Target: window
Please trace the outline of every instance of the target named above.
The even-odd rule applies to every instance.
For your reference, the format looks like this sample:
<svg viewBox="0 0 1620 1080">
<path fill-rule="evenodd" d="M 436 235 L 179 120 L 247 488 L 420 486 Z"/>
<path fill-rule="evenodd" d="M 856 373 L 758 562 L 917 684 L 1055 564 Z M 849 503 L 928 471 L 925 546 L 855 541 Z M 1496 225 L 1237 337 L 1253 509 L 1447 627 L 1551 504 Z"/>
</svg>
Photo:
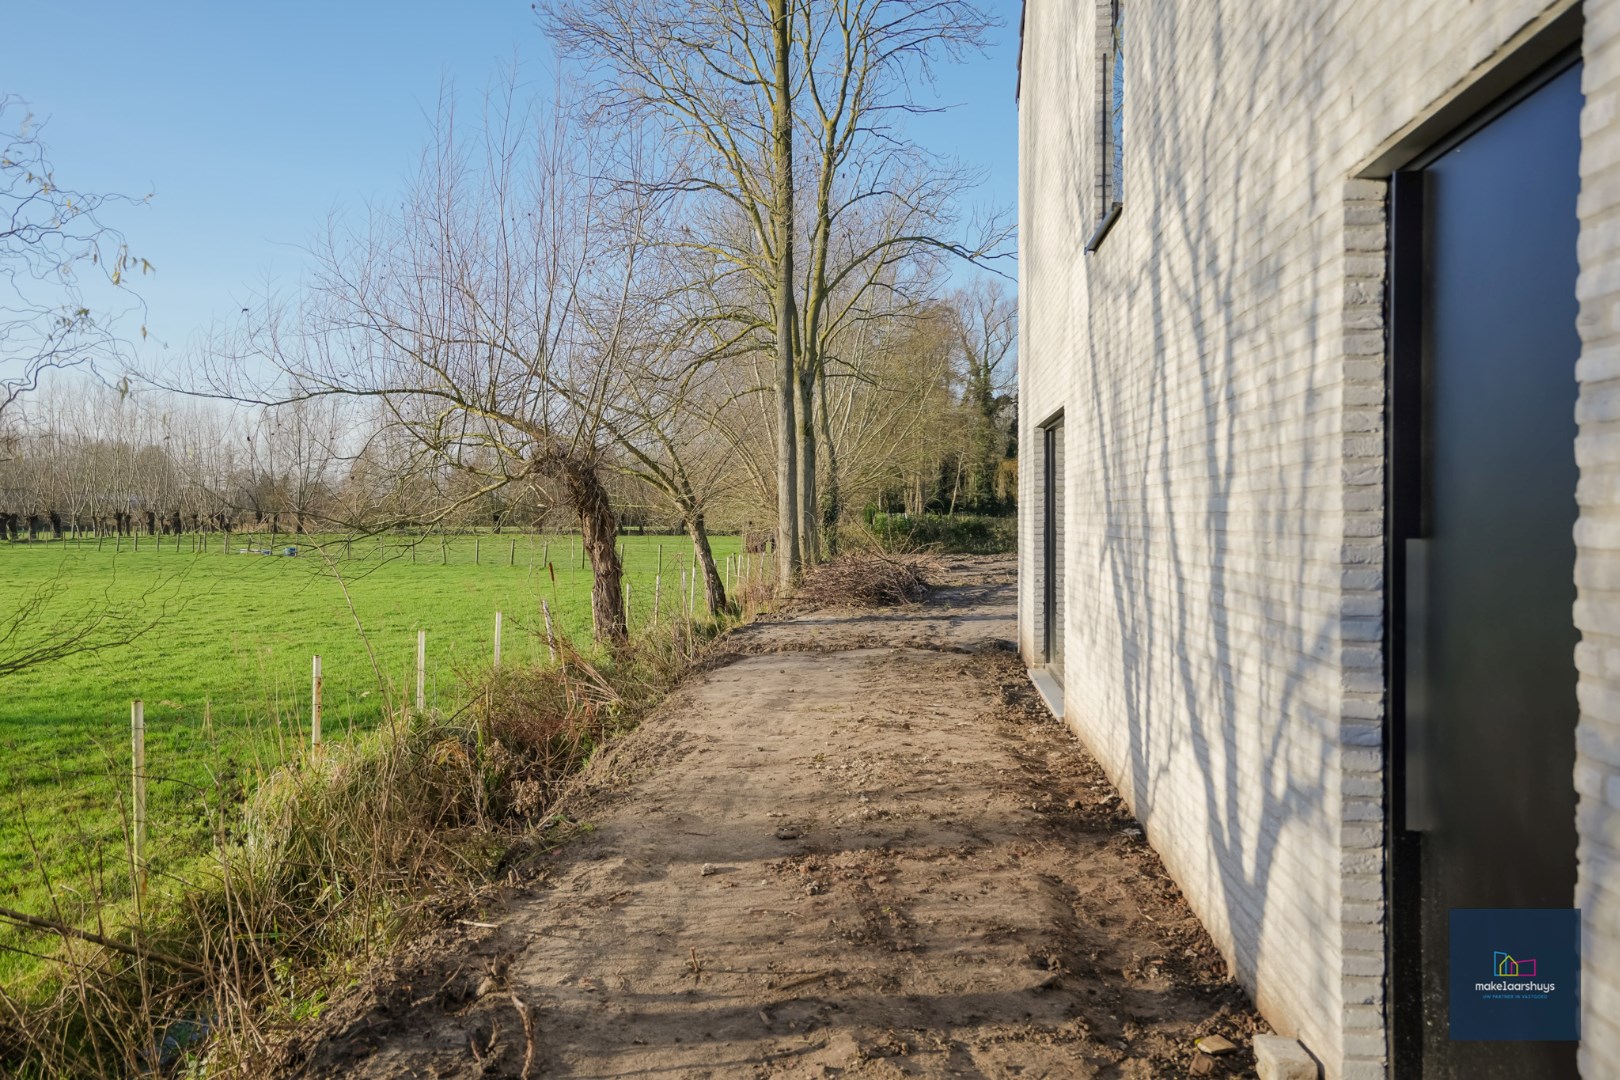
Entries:
<svg viewBox="0 0 1620 1080">
<path fill-rule="evenodd" d="M 1108 0 L 1099 6 L 1099 40 L 1103 46 L 1098 52 L 1098 115 L 1097 120 L 1098 224 L 1085 250 L 1094 252 L 1120 215 L 1124 199 L 1124 117 L 1126 68 L 1123 11 L 1123 0 Z"/>
<path fill-rule="evenodd" d="M 1112 7 L 1109 112 L 1108 140 L 1110 155 L 1110 178 L 1106 210 L 1123 203 L 1124 147 L 1123 143 L 1125 82 L 1124 37 L 1122 13 L 1119 0 L 1114 0 Z"/>
</svg>

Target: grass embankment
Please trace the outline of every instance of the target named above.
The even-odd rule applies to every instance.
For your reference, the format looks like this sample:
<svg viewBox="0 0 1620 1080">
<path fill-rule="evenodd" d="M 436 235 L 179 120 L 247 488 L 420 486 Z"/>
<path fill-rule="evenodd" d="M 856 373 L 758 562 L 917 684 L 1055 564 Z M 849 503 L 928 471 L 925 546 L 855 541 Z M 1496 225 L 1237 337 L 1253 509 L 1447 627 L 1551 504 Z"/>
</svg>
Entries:
<svg viewBox="0 0 1620 1080">
<path fill-rule="evenodd" d="M 329 544 L 330 564 L 305 547 L 298 558 L 237 555 L 244 542 L 267 547 L 265 538 L 233 538 L 225 554 L 216 535 L 207 553 L 193 553 L 191 538 L 121 544 L 0 545 L 0 611 L 53 579 L 64 585 L 40 622 L 95 604 L 126 602 L 156 588 L 147 612 L 161 599 L 170 609 L 157 627 L 133 644 L 11 677 L 0 686 L 0 905 L 83 926 L 128 912 L 132 886 L 126 846 L 130 763 L 129 702 L 145 699 L 150 810 L 150 879 L 155 892 L 184 888 L 232 818 L 231 810 L 281 764 L 300 755 L 308 736 L 311 655 L 323 656 L 325 740 L 333 744 L 361 743 L 384 715 L 384 702 L 414 698 L 416 633 L 427 630 L 429 712 L 450 717 L 466 701 L 490 664 L 494 613 L 504 613 L 503 658 L 509 669 L 545 656 L 539 602 L 549 601 L 558 634 L 588 641 L 590 573 L 579 566 L 577 537 L 485 536 L 474 538 L 428 539 L 412 549 L 400 538 Z M 680 537 L 626 537 L 625 546 L 633 628 L 649 624 L 660 545 L 663 549 L 665 619 L 677 609 L 680 574 L 691 547 Z M 29 951 L 52 951 L 51 939 L 0 925 L 0 985 L 22 990 L 42 973 Z M 738 551 L 737 538 L 717 537 L 717 560 Z"/>
</svg>

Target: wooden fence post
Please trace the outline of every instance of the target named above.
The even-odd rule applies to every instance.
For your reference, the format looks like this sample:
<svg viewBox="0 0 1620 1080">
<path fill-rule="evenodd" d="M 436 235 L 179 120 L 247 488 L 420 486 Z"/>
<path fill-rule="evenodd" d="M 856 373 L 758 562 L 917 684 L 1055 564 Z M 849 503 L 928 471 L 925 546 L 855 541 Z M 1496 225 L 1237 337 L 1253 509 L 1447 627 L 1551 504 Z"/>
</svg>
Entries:
<svg viewBox="0 0 1620 1080">
<path fill-rule="evenodd" d="M 655 574 L 654 591 L 654 602 L 652 610 L 651 623 L 652 628 L 656 629 L 660 613 L 661 601 L 661 572 Z"/>
<path fill-rule="evenodd" d="M 630 632 L 631 628 L 631 612 L 632 590 L 632 582 L 626 581 L 624 586 L 625 590 L 625 628 L 627 636 Z"/>
<path fill-rule="evenodd" d="M 515 555 L 516 541 L 514 539 L 510 541 L 509 567 L 515 566 Z"/>
<path fill-rule="evenodd" d="M 475 565 L 481 565 L 481 537 L 475 536 Z"/>
<path fill-rule="evenodd" d="M 144 706 L 143 699 L 132 700 L 131 711 L 132 739 L 132 857 L 137 895 L 144 897 L 146 890 L 146 848 L 147 812 Z"/>
<path fill-rule="evenodd" d="M 425 664 L 426 634 L 425 629 L 420 629 L 417 638 L 416 671 L 416 707 L 419 713 L 425 711 L 426 668 Z"/>
<path fill-rule="evenodd" d="M 323 686 L 321 657 L 317 653 L 312 660 L 311 736 L 311 748 L 318 748 L 322 741 L 322 690 Z"/>
</svg>

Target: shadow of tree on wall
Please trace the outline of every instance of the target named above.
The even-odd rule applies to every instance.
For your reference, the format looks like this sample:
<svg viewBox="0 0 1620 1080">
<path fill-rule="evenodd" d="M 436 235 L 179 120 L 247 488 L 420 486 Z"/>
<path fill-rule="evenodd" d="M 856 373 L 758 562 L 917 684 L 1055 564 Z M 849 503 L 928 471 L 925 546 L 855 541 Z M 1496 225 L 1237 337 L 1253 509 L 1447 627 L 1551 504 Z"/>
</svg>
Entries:
<svg viewBox="0 0 1620 1080">
<path fill-rule="evenodd" d="M 1076 548 L 1067 601 L 1082 654 L 1071 652 L 1070 683 L 1110 678 L 1096 665 L 1115 661 L 1123 711 L 1086 719 L 1098 751 L 1217 939 L 1230 946 L 1239 978 L 1253 988 L 1260 970 L 1288 977 L 1287 1000 L 1313 1003 L 1282 1014 L 1337 1040 L 1339 925 L 1338 825 L 1327 788 L 1338 752 L 1339 388 L 1334 366 L 1344 357 L 1336 308 L 1322 290 L 1336 280 L 1343 253 L 1339 191 L 1315 192 L 1297 178 L 1316 176 L 1328 159 L 1316 112 L 1324 91 L 1321 57 L 1312 57 L 1308 20 L 1263 25 L 1278 15 L 1230 3 L 1156 6 L 1152 33 L 1134 37 L 1128 117 L 1154 123 L 1151 152 L 1128 151 L 1124 216 L 1084 271 L 1084 344 L 1071 439 L 1070 491 Z M 1083 120 L 1068 132 L 1071 161 L 1093 160 Z M 1200 783 L 1202 823 L 1170 786 Z M 1082 219 L 1094 200 L 1089 173 L 1074 178 Z M 1312 916 L 1324 918 L 1315 941 L 1287 932 L 1309 930 Z M 1293 860 L 1285 887 L 1275 880 L 1280 856 Z M 1071 100 L 1091 100 L 1076 70 Z M 1149 249 L 1125 247 L 1146 231 Z"/>
</svg>

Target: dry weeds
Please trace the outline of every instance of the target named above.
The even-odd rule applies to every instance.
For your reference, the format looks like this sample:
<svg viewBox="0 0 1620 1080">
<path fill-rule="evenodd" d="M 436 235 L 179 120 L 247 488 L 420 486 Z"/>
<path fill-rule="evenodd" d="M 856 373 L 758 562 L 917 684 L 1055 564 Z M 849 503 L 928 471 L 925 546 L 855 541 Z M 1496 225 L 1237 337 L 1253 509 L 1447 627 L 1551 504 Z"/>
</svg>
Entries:
<svg viewBox="0 0 1620 1080">
<path fill-rule="evenodd" d="M 797 593 L 800 600 L 818 607 L 879 607 L 912 604 L 926 596 L 930 585 L 929 575 L 939 570 L 939 559 L 924 554 L 888 555 L 878 553 L 862 553 L 845 556 L 810 571 Z"/>
</svg>

